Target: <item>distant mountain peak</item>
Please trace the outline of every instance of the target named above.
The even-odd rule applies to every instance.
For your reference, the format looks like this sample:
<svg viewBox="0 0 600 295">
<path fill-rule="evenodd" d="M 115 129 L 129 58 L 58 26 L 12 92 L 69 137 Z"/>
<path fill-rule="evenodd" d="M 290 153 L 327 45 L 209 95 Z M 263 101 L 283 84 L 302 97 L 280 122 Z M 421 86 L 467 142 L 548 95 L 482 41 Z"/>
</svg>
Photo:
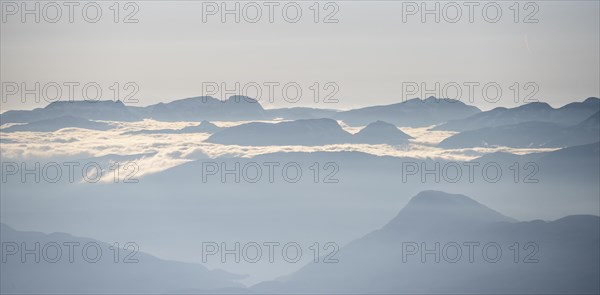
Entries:
<svg viewBox="0 0 600 295">
<path fill-rule="evenodd" d="M 243 102 L 252 103 L 258 103 L 258 100 L 255 99 L 247 96 L 241 95 L 232 95 L 234 96 L 230 96 L 225 102 L 243 103 Z"/>
<path fill-rule="evenodd" d="M 374 122 L 369 124 L 367 127 L 369 126 L 376 127 L 386 127 L 390 126 L 393 127 L 397 127 L 394 125 L 381 120 L 378 120 Z"/>
<path fill-rule="evenodd" d="M 456 120 L 451 120 L 441 125 L 434 127 L 433 130 L 465 131 L 479 129 L 487 127 L 495 127 L 505 125 L 511 125 L 531 121 L 549 122 L 565 126 L 575 125 L 597 112 L 600 104 L 600 100 L 592 98 L 582 102 L 573 102 L 556 109 L 544 102 L 536 102 L 530 103 L 513 108 L 502 108 L 498 107 L 491 110 L 483 112 Z"/>
<path fill-rule="evenodd" d="M 476 205 L 482 205 L 474 200 L 466 196 L 458 194 L 451 194 L 440 191 L 430 190 L 426 190 L 420 192 L 411 199 L 405 208 L 409 206 L 422 205 L 422 204 L 435 205 L 461 204 Z"/>
<path fill-rule="evenodd" d="M 358 132 L 354 136 L 357 141 L 362 143 L 381 144 L 389 143 L 390 144 L 395 144 L 408 143 L 408 139 L 412 139 L 413 138 L 399 129 L 395 125 L 379 120 L 369 124 Z"/>
<path fill-rule="evenodd" d="M 267 119 L 263 107 L 255 100 L 245 96 L 232 96 L 225 100 L 219 99 L 209 96 L 198 96 L 175 100 L 165 104 L 156 104 L 143 108 L 139 111 L 144 117 L 162 121 L 191 121 L 208 120 L 231 121 L 238 121 Z"/>
<path fill-rule="evenodd" d="M 124 103 L 120 100 L 100 100 L 96 101 L 86 100 L 73 100 L 69 101 L 56 101 L 51 103 L 46 106 L 46 108 L 51 108 L 60 107 L 68 105 L 100 105 L 110 107 L 125 107 Z"/>
<path fill-rule="evenodd" d="M 161 102 L 153 106 L 157 106 L 178 105 L 178 104 L 185 105 L 196 105 L 210 103 L 218 102 L 219 100 L 213 97 L 209 96 L 198 96 L 194 97 L 191 97 L 172 101 L 167 103 L 163 103 Z"/>
<path fill-rule="evenodd" d="M 466 196 L 458 194 L 451 194 L 440 191 L 429 190 L 421 192 L 414 196 L 392 221 L 385 228 L 394 228 L 402 226 L 410 226 L 443 227 L 447 224 L 471 224 L 495 222 L 516 222 L 517 220 L 503 215 Z"/>
<path fill-rule="evenodd" d="M 411 99 L 405 101 L 405 103 L 433 103 L 448 100 L 450 99 L 437 98 L 434 96 L 430 96 L 428 97 L 423 99 L 419 98 L 415 98 Z M 457 101 L 459 100 L 454 100 Z"/>
<path fill-rule="evenodd" d="M 193 131 L 213 133 L 218 131 L 222 129 L 222 128 L 206 120 L 204 120 L 199 124 L 200 125 L 187 127 L 187 130 Z M 186 131 L 186 128 L 182 129 Z"/>
<path fill-rule="evenodd" d="M 529 110 L 536 109 L 553 109 L 548 103 L 542 102 L 530 102 L 532 103 L 525 104 L 519 107 L 519 109 L 525 109 Z"/>
<path fill-rule="evenodd" d="M 351 134 L 343 130 L 336 120 L 325 118 L 319 119 L 306 119 L 276 123 L 254 122 L 247 123 L 227 128 L 210 136 L 206 141 L 215 143 L 226 144 L 249 145 L 263 146 L 270 145 L 317 145 L 343 143 L 350 143 L 352 138 Z"/>
<path fill-rule="evenodd" d="M 302 124 L 322 124 L 335 127 L 341 129 L 341 127 L 337 121 L 333 119 L 327 118 L 319 118 L 317 119 L 303 119 L 292 121 L 286 123 L 294 124 L 291 122 L 296 122 Z"/>
</svg>

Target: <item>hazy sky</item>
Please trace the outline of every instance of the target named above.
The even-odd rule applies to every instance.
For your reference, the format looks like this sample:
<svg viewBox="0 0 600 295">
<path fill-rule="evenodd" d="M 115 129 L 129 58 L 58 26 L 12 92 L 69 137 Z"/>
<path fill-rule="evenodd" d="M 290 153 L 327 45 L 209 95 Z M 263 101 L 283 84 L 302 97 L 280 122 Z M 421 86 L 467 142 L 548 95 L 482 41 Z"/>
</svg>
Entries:
<svg viewBox="0 0 600 295">
<path fill-rule="evenodd" d="M 95 82 L 101 87 L 104 99 L 114 98 L 110 85 L 119 82 L 121 99 L 135 88 L 122 89 L 128 81 L 140 87 L 134 97 L 141 106 L 203 94 L 202 83 L 224 83 L 230 90 L 237 81 L 241 86 L 259 84 L 263 92 L 261 102 L 267 107 L 305 106 L 343 109 L 402 101 L 403 97 L 416 97 L 422 94 L 409 95 L 402 85 L 415 84 L 435 89 L 435 81 L 448 88 L 449 97 L 457 91 L 451 85 L 461 85 L 463 102 L 468 99 L 468 87 L 463 83 L 476 82 L 473 104 L 483 109 L 520 104 L 527 93 L 534 93 L 533 98 L 558 106 L 600 94 L 599 1 L 556 1 L 520 2 L 518 10 L 512 1 L 498 1 L 488 11 L 487 17 L 494 18 L 494 8 L 500 7 L 502 15 L 497 23 L 487 23 L 482 15 L 485 2 L 476 2 L 472 24 L 468 15 L 469 9 L 464 2 L 455 2 L 463 11 L 457 23 L 448 22 L 456 15 L 454 3 L 440 2 L 440 22 L 436 23 L 433 15 L 426 15 L 426 22 L 422 23 L 420 14 L 402 16 L 413 4 L 389 1 L 337 1 L 326 7 L 324 1 L 319 4 L 319 23 L 314 22 L 314 1 L 297 2 L 303 14 L 297 23 L 286 22 L 282 15 L 282 8 L 287 2 L 276 2 L 273 24 L 268 21 L 269 8 L 263 2 L 240 2 L 240 23 L 234 23 L 234 15 L 228 15 L 224 24 L 219 13 L 202 17 L 212 3 L 218 6 L 224 2 L 176 1 L 143 1 L 126 8 L 123 1 L 119 7 L 119 22 L 115 24 L 113 1 L 98 2 L 103 14 L 98 23 L 87 23 L 82 16 L 83 3 L 74 9 L 74 22 L 68 22 L 68 8 L 62 5 L 62 15 L 57 23 L 48 23 L 43 17 L 54 18 L 55 7 L 48 7 L 38 24 L 30 14 L 23 24 L 18 13 L 12 16 L 7 1 L 2 1 L 1 46 L 1 79 L 4 86 L 24 83 L 30 89 L 38 81 L 42 87 L 54 83 L 61 85 L 63 100 L 68 98 L 66 82 L 76 82 L 75 95 L 78 100 L 84 84 Z M 23 104 L 19 94 L 6 95 L 6 87 L 3 92 L 2 111 L 46 106 L 43 96 L 38 104 L 33 94 Z M 293 82 L 300 84 L 304 96 L 296 103 L 287 102 L 281 95 L 283 85 Z M 486 102 L 482 96 L 482 86 L 489 83 L 498 83 L 503 95 L 498 103 Z M 338 86 L 334 96 L 339 102 L 326 104 L 321 100 L 337 87 L 323 88 L 329 81 Z M 267 103 L 268 88 L 264 82 L 276 82 L 274 103 Z M 243 17 L 254 18 L 256 6 L 261 7 L 262 17 L 257 23 L 248 23 Z M 312 86 L 317 81 L 320 87 L 319 102 L 315 104 Z M 133 12 L 137 23 L 122 23 L 123 18 Z M 518 82 L 519 102 L 515 103 L 512 85 Z M 331 13 L 338 23 L 323 23 L 323 19 Z M 528 14 L 538 23 L 523 23 Z M 492 88 L 487 96 L 493 98 L 496 91 Z M 289 8 L 287 16 L 294 17 L 294 10 Z M 292 87 L 288 95 L 293 98 L 296 91 Z M 236 2 L 230 1 L 227 7 L 233 8 Z M 88 15 L 94 16 L 94 9 L 88 9 Z M 427 2 L 429 9 L 437 2 Z M 520 11 L 515 24 L 515 11 Z M 51 97 L 53 88 L 47 87 Z M 47 2 L 41 2 L 41 11 Z M 422 2 L 413 2 L 419 7 Z"/>
</svg>

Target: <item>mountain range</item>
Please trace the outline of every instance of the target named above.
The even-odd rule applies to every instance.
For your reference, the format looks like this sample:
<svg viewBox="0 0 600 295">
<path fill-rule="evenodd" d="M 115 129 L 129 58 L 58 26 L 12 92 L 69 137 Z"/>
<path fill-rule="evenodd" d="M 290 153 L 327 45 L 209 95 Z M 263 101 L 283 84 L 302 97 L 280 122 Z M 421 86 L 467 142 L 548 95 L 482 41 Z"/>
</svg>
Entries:
<svg viewBox="0 0 600 295">
<path fill-rule="evenodd" d="M 254 99 L 244 96 L 232 96 L 223 101 L 209 96 L 203 96 L 201 97 L 195 97 L 177 100 L 167 103 L 160 103 L 142 108 L 136 108 L 135 112 L 142 117 L 162 121 L 191 121 L 214 120 L 230 121 L 247 120 L 259 120 L 268 119 L 267 115 L 261 105 Z"/>
<path fill-rule="evenodd" d="M 464 167 L 465 161 L 375 155 L 358 152 L 279 152 L 244 158 L 232 156 L 214 158 L 206 157 L 159 172 L 142 176 L 137 184 L 112 183 L 94 184 L 77 182 L 73 184 L 21 182 L 19 175 L 9 176 L 9 182 L 1 184 L 3 208 L 12 208 L 2 212 L 3 221 L 17 227 L 31 227 L 48 232 L 58 229 L 71 233 L 81 232 L 102 240 L 110 240 L 116 235 L 138 242 L 142 249 L 152 248 L 154 254 L 182 261 L 199 261 L 198 253 L 203 241 L 295 241 L 307 247 L 315 242 L 335 242 L 341 247 L 389 222 L 412 196 L 423 190 L 458 192 L 499 211 L 522 220 L 537 218 L 552 220 L 575 214 L 598 214 L 598 181 L 600 173 L 600 143 L 596 143 L 553 151 L 520 155 L 496 153 L 469 160 L 470 164 L 477 164 L 472 182 L 465 167 L 462 171 L 462 179 L 451 183 L 441 176 L 435 182 L 435 175 L 423 176 L 418 172 L 404 180 L 403 168 L 406 163 L 431 171 L 436 164 L 443 168 L 448 164 Z M 270 280 L 283 274 L 295 272 L 302 264 L 279 263 L 227 264 L 214 263 L 206 267 L 226 269 L 232 273 L 251 274 L 253 282 Z M 491 182 L 482 180 L 482 166 L 493 163 L 503 170 L 501 181 Z M 291 162 L 303 169 L 300 181 L 290 182 L 283 179 L 283 167 Z M 254 177 L 256 164 L 262 167 L 262 176 L 258 182 L 248 182 L 247 177 Z M 203 176 L 207 163 L 220 168 L 214 175 Z M 104 160 L 86 159 L 69 161 L 104 163 L 116 158 L 112 156 Z M 265 163 L 274 163 L 274 173 L 270 173 Z M 293 166 L 287 177 L 295 177 Z M 140 171 L 148 168 L 141 161 Z M 44 223 L 32 221 L 32 215 Z M 231 173 L 238 164 L 238 173 Z M 487 173 L 494 177 L 494 168 Z M 436 217 L 423 214 L 424 219 Z M 177 248 L 172 247 L 173 241 L 177 241 Z M 306 259 L 313 260 L 307 251 Z M 515 176 L 514 167 L 519 171 Z"/>
<path fill-rule="evenodd" d="M 449 137 L 443 140 L 438 146 L 445 148 L 463 148 L 504 146 L 516 148 L 541 148 L 564 147 L 574 146 L 592 143 L 600 141 L 600 111 L 596 113 L 578 124 L 573 126 L 565 126 L 550 122 L 535 121 L 531 121 L 510 125 L 497 126 L 465 131 Z"/>
<path fill-rule="evenodd" d="M 11 123 L 28 123 L 41 120 L 52 119 L 67 116 L 73 116 L 93 120 L 120 121 L 128 122 L 141 120 L 142 118 L 133 112 L 130 107 L 125 106 L 121 101 L 60 101 L 51 103 L 45 107 L 32 110 L 11 110 L 0 114 L 0 124 Z"/>
<path fill-rule="evenodd" d="M 568 294 L 579 293 L 598 293 L 600 276 L 600 217 L 588 215 L 571 215 L 552 221 L 535 220 L 523 222 L 506 216 L 464 195 L 429 190 L 418 193 L 390 220 L 382 227 L 350 242 L 336 251 L 323 253 L 318 263 L 311 262 L 291 274 L 269 281 L 259 283 L 247 289 L 234 281 L 242 277 L 219 270 L 210 271 L 201 265 L 162 260 L 128 247 L 120 248 L 119 262 L 114 262 L 112 245 L 100 241 L 59 233 L 48 234 L 17 231 L 1 223 L 2 242 L 31 245 L 37 242 L 41 244 L 75 242 L 81 246 L 90 243 L 100 245 L 104 254 L 98 263 L 88 263 L 79 255 L 75 255 L 75 263 L 69 263 L 66 256 L 57 263 L 33 262 L 34 256 L 29 254 L 27 262 L 21 262 L 21 254 L 8 255 L 2 265 L 2 292 L 14 294 L 33 293 L 147 293 L 244 294 L 248 293 L 271 294 L 390 294 L 443 293 L 461 294 L 502 293 Z M 128 256 L 138 263 L 122 263 L 121 259 Z"/>
<path fill-rule="evenodd" d="M 573 102 L 559 108 L 554 108 L 546 103 L 536 102 L 527 104 L 514 108 L 508 108 L 500 107 L 463 118 L 459 118 L 455 120 L 451 120 L 446 123 L 436 126 L 433 130 L 465 131 L 479 129 L 489 127 L 495 127 L 507 125 L 513 125 L 530 121 L 548 122 L 566 126 L 571 126 L 577 124 L 593 115 L 600 110 L 600 98 L 591 97 L 582 102 Z"/>
<path fill-rule="evenodd" d="M 556 109 L 545 103 L 532 103 L 509 109 L 502 107 L 483 112 L 477 108 L 452 99 L 442 99 L 431 97 L 424 99 L 416 98 L 393 104 L 372 106 L 344 111 L 300 107 L 273 109 L 264 109 L 258 101 L 249 97 L 236 95 L 223 101 L 207 96 L 186 98 L 166 103 L 160 103 L 144 107 L 126 106 L 121 102 L 105 101 L 90 102 L 84 101 L 62 102 L 54 102 L 45 107 L 32 110 L 12 110 L 0 114 L 0 123 L 26 123 L 69 115 L 92 120 L 119 121 L 138 121 L 144 119 L 152 119 L 160 121 L 236 121 L 281 119 L 290 120 L 329 118 L 342 121 L 351 126 L 363 126 L 379 120 L 401 127 L 423 127 L 437 125 L 434 130 L 464 131 L 488 127 L 517 124 L 529 121 L 549 122 L 568 126 L 577 124 L 597 112 L 600 105 L 598 98 L 589 98 L 582 102 L 575 102 Z"/>
<path fill-rule="evenodd" d="M 477 107 L 467 105 L 460 101 L 449 99 L 441 99 L 433 97 L 429 97 L 423 100 L 416 98 L 399 103 L 388 105 L 366 107 L 337 113 L 334 118 L 343 121 L 352 126 L 363 126 L 372 122 L 379 120 L 385 121 L 401 127 L 423 127 L 440 124 L 450 120 L 464 118 L 480 112 Z"/>
</svg>

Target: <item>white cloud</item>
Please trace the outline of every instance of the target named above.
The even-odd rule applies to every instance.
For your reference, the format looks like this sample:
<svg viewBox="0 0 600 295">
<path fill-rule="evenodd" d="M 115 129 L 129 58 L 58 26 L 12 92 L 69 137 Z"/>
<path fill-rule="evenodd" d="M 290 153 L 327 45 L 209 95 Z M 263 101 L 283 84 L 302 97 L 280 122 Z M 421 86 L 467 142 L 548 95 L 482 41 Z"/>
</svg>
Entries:
<svg viewBox="0 0 600 295">
<path fill-rule="evenodd" d="M 7 159 L 49 159 L 62 158 L 79 159 L 99 157 L 110 155 L 119 155 L 154 154 L 140 157 L 134 160 L 139 167 L 138 176 L 154 173 L 197 159 L 223 157 L 253 157 L 258 155 L 276 152 L 324 152 L 357 151 L 382 156 L 425 158 L 435 158 L 460 161 L 471 160 L 482 155 L 499 151 L 519 154 L 555 150 L 553 149 L 517 149 L 505 147 L 490 148 L 446 149 L 438 148 L 432 145 L 455 133 L 442 131 L 429 131 L 425 128 L 402 128 L 403 131 L 416 138 L 408 145 L 402 146 L 355 144 L 336 144 L 320 146 L 248 146 L 224 145 L 204 142 L 210 135 L 205 133 L 183 134 L 156 134 L 122 135 L 123 132 L 141 130 L 170 129 L 178 129 L 197 124 L 197 122 L 162 122 L 151 120 L 145 120 L 140 122 L 109 122 L 117 128 L 106 131 L 99 131 L 74 128 L 67 128 L 52 132 L 24 132 L 2 133 L 3 142 L 1 146 L 2 158 Z M 234 126 L 244 122 L 213 122 L 219 126 Z M 348 131 L 353 133 L 361 129 L 341 125 Z"/>
</svg>

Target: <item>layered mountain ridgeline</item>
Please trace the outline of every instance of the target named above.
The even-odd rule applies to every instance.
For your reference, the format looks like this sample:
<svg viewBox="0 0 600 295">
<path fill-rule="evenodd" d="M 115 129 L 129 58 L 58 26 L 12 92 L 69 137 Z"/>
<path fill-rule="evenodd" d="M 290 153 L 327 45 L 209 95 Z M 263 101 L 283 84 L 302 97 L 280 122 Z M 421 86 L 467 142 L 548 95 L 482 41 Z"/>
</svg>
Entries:
<svg viewBox="0 0 600 295">
<path fill-rule="evenodd" d="M 346 123 L 353 126 L 363 126 L 372 122 L 379 120 L 385 121 L 401 127 L 422 127 L 440 124 L 450 120 L 459 119 L 467 117 L 480 112 L 478 108 L 467 105 L 460 101 L 451 99 L 441 99 L 430 97 L 423 100 L 416 98 L 399 103 L 389 105 L 373 106 L 341 112 L 334 116 L 335 119 L 342 120 Z"/>
<path fill-rule="evenodd" d="M 8 111 L 0 114 L 0 120 L 1 124 L 10 123 L 25 123 L 64 116 L 71 115 L 93 120 L 120 121 L 139 121 L 143 119 L 152 119 L 160 121 L 192 121 L 213 120 L 229 121 L 262 120 L 279 118 L 290 119 L 315 118 L 329 117 L 338 112 L 334 110 L 299 107 L 264 110 L 259 102 L 249 97 L 236 95 L 223 101 L 209 96 L 194 97 L 176 100 L 168 103 L 160 103 L 144 107 L 136 106 L 126 106 L 120 101 L 70 101 L 54 102 L 43 108 L 28 110 Z"/>
<path fill-rule="evenodd" d="M 396 216 L 381 228 L 351 242 L 337 251 L 324 263 L 324 256 L 319 257 L 319 263 L 312 262 L 290 275 L 255 285 L 248 290 L 233 281 L 242 277 L 222 271 L 210 271 L 200 265 L 162 260 L 130 247 L 119 248 L 119 263 L 114 261 L 114 250 L 110 244 L 60 233 L 48 234 L 18 231 L 2 224 L 2 240 L 6 260 L 2 264 L 1 288 L 3 293 L 18 294 L 45 293 L 154 293 L 237 294 L 241 293 L 280 294 L 296 293 L 335 294 L 500 293 L 507 294 L 540 293 L 549 294 L 598 293 L 600 222 L 598 216 L 583 215 L 569 216 L 553 221 L 540 221 L 519 222 L 465 196 L 437 191 L 423 191 L 412 198 Z M 40 242 L 40 246 L 77 243 L 76 250 L 86 245 L 100 246 L 104 254 L 95 264 L 85 261 L 80 251 L 75 251 L 74 263 L 70 263 L 68 254 L 51 263 L 45 261 L 56 257 L 51 250 L 39 255 L 41 261 L 36 264 L 34 255 L 30 254 L 25 262 L 21 261 L 20 247 L 24 244 L 30 246 Z M 133 263 L 122 263 L 124 258 Z"/>
<path fill-rule="evenodd" d="M 211 143 L 257 146 L 282 145 L 293 145 L 314 146 L 318 145 L 352 143 L 383 144 L 407 144 L 412 137 L 406 134 L 393 125 L 385 122 L 379 121 L 370 124 L 354 135 L 344 130 L 335 120 L 329 119 L 307 119 L 287 122 L 274 123 L 268 123 L 254 122 L 231 127 L 216 133 L 209 137 L 206 141 Z"/>
<path fill-rule="evenodd" d="M 451 119 L 463 118 L 478 112 L 477 108 L 458 101 L 430 98 L 422 100 L 416 98 L 401 103 L 363 108 L 342 112 L 336 110 L 300 107 L 273 109 L 265 110 L 258 101 L 250 97 L 235 95 L 223 101 L 209 96 L 194 97 L 177 100 L 167 103 L 160 103 L 144 107 L 132 106 L 125 106 L 122 102 L 104 101 L 91 102 L 85 101 L 61 102 L 54 102 L 46 107 L 28 111 L 8 111 L 0 115 L 1 123 L 23 123 L 68 115 L 80 116 L 92 120 L 123 121 L 138 121 L 144 118 L 162 121 L 196 121 L 207 120 L 232 121 L 281 119 L 290 120 L 326 118 L 342 119 L 351 125 L 365 125 L 378 120 L 386 121 L 399 126 L 428 126 L 445 122 Z"/>
<path fill-rule="evenodd" d="M 16 132 L 20 131 L 39 132 L 51 132 L 66 128 L 76 128 L 105 131 L 113 128 L 113 126 L 103 122 L 96 122 L 81 118 L 69 115 L 67 115 L 54 118 L 41 120 L 19 125 L 14 125 L 0 130 L 3 132 Z"/>
<path fill-rule="evenodd" d="M 127 122 L 132 121 L 140 121 L 142 118 L 133 112 L 120 101 L 60 101 L 54 102 L 43 108 L 39 108 L 31 110 L 6 111 L 0 115 L 0 120 L 1 124 L 10 123 L 28 123 L 42 120 L 51 119 L 67 116 L 74 116 L 89 120 L 123 121 Z"/>
<path fill-rule="evenodd" d="M 587 215 L 570 216 L 549 222 L 544 221 L 518 222 L 495 211 L 463 195 L 455 195 L 437 191 L 424 191 L 417 195 L 384 227 L 348 244 L 336 253 L 337 263 L 313 263 L 292 274 L 270 282 L 260 283 L 251 288 L 257 292 L 272 293 L 349 293 L 358 294 L 373 293 L 396 294 L 440 293 L 484 293 L 521 294 L 525 293 L 548 294 L 598 293 L 600 280 L 599 255 L 600 217 Z"/>
<path fill-rule="evenodd" d="M 233 96 L 224 101 L 209 97 L 196 97 L 177 100 L 167 103 L 160 103 L 146 107 L 126 106 L 120 101 L 66 101 L 54 102 L 45 107 L 32 110 L 7 111 L 0 115 L 1 124 L 10 123 L 24 123 L 70 115 L 93 120 L 120 121 L 128 122 L 133 121 L 139 121 L 145 118 L 163 121 L 190 121 L 213 120 L 235 121 L 244 120 L 256 120 L 270 118 L 259 103 L 250 98 L 242 96 Z"/>
<path fill-rule="evenodd" d="M 0 224 L 2 233 L 3 259 L 1 266 L 1 290 L 3 294 L 32 294 L 36 293 L 69 294 L 104 294 L 113 293 L 162 294 L 184 289 L 197 289 L 210 290 L 222 288 L 239 288 L 244 286 L 234 281 L 243 277 L 218 270 L 209 271 L 203 265 L 163 260 L 143 252 L 143 245 L 121 243 L 119 250 L 110 244 L 87 238 L 78 237 L 63 233 L 44 234 L 39 232 L 17 231 L 4 224 Z M 23 247 L 30 249 L 40 248 L 37 254 L 22 255 Z M 87 255 L 82 254 L 83 247 L 88 247 Z M 69 247 L 74 247 L 70 255 Z M 57 251 L 61 251 L 59 256 Z"/>
<path fill-rule="evenodd" d="M 520 123 L 512 125 L 506 125 L 494 127 L 489 127 L 461 132 L 442 141 L 438 146 L 445 148 L 461 148 L 502 146 L 518 148 L 542 148 L 565 147 L 581 145 L 592 143 L 600 141 L 600 112 L 597 112 L 578 124 L 573 126 L 565 126 L 550 122 L 533 121 Z"/>
<path fill-rule="evenodd" d="M 598 214 L 599 145 L 595 144 L 521 156 L 497 153 L 468 161 L 476 164 L 473 182 L 469 181 L 469 170 L 463 163 L 449 160 L 380 156 L 357 152 L 286 152 L 260 155 L 249 158 L 229 157 L 203 159 L 179 165 L 163 171 L 139 177 L 139 184 L 126 185 L 121 183 L 64 185 L 42 182 L 32 186 L 32 179 L 23 184 L 19 175 L 8 176 L 10 181 L 2 184 L 3 204 L 10 204 L 11 211 L 3 212 L 3 221 L 19 226 L 31 225 L 31 215 L 44 221 L 45 230 L 59 228 L 69 231 L 85 229 L 88 236 L 104 236 L 108 233 L 123 236 L 135 236 L 142 249 L 165 247 L 165 241 L 177 241 L 177 247 L 161 251 L 162 255 L 178 256 L 182 262 L 189 257 L 197 257 L 202 241 L 296 241 L 308 246 L 315 242 L 334 241 L 341 247 L 389 222 L 408 201 L 409 197 L 423 190 L 436 190 L 463 193 L 490 207 L 523 220 L 538 218 L 553 220 L 572 214 Z M 441 168 L 449 163 L 464 167 L 459 182 L 448 182 L 446 176 L 424 175 L 425 168 L 431 172 L 437 163 Z M 291 273 L 285 262 L 283 267 L 269 263 L 246 265 L 251 271 L 231 269 L 234 273 L 267 273 L 278 275 Z M 482 167 L 490 163 L 501 167 L 503 174 L 499 182 L 487 182 L 482 177 Z M 285 180 L 284 166 L 291 164 L 301 166 L 302 174 L 296 183 L 293 167 Z M 404 177 L 403 172 L 406 162 L 420 169 Z M 514 163 L 519 163 L 519 182 L 514 182 Z M 445 221 L 417 212 L 440 225 Z M 531 162 L 537 165 L 538 170 L 522 167 Z M 262 174 L 255 183 L 257 163 Z M 151 229 L 131 233 L 131 227 Z M 526 178 L 537 179 L 537 183 L 522 183 Z M 513 254 L 503 247 L 505 258 Z M 307 251 L 304 257 L 312 261 L 312 254 Z M 272 175 L 266 163 L 274 164 Z M 488 177 L 495 177 L 493 166 Z M 123 228 L 123 220 L 132 225 Z M 468 257 L 467 249 L 463 249 L 463 257 Z M 522 249 L 521 254 L 529 253 L 530 249 Z M 457 242 L 473 241 L 468 237 Z M 82 162 L 104 162 L 91 159 Z M 206 163 L 217 169 L 206 169 Z M 540 254 L 546 247 L 540 243 Z M 523 239 L 520 246 L 531 240 Z M 148 167 L 140 164 L 140 171 Z M 463 271 L 452 269 L 451 273 Z M 339 256 L 340 263 L 346 260 Z M 477 213 L 462 214 L 473 216 Z"/>
<path fill-rule="evenodd" d="M 269 118 L 262 106 L 255 100 L 249 97 L 243 96 L 232 96 L 223 101 L 209 96 L 203 96 L 201 97 L 195 97 L 177 100 L 167 103 L 161 103 L 142 108 L 137 109 L 138 114 L 143 117 L 160 121 L 190 121 L 213 120 L 231 121 L 250 120 L 263 120 Z"/>
<path fill-rule="evenodd" d="M 8 111 L 0 114 L 0 123 L 24 123 L 70 115 L 92 120 L 121 121 L 138 121 L 145 118 L 163 121 L 237 121 L 283 119 L 288 120 L 330 118 L 343 121 L 352 126 L 362 126 L 380 120 L 402 127 L 422 127 L 441 124 L 434 130 L 443 130 L 462 131 L 485 127 L 491 127 L 533 121 L 551 122 L 564 125 L 574 125 L 598 111 L 599 98 L 589 98 L 583 102 L 577 102 L 555 109 L 544 103 L 532 103 L 511 109 L 497 108 L 483 113 L 477 108 L 452 99 L 440 99 L 432 97 L 423 100 L 416 98 L 396 104 L 373 106 L 345 111 L 300 107 L 273 109 L 264 109 L 258 101 L 250 97 L 235 95 L 223 101 L 209 96 L 193 97 L 143 107 L 133 106 L 125 106 L 121 101 L 93 101 L 54 102 L 45 107 L 27 111 Z"/>
<path fill-rule="evenodd" d="M 432 129 L 434 130 L 465 131 L 489 127 L 497 127 L 505 125 L 512 125 L 531 121 L 546 122 L 567 126 L 573 126 L 592 116 L 600 110 L 600 98 L 591 97 L 582 102 L 573 102 L 559 108 L 553 108 L 546 103 L 536 102 L 509 109 L 500 107 L 470 116 L 463 119 L 453 120 Z"/>
</svg>

